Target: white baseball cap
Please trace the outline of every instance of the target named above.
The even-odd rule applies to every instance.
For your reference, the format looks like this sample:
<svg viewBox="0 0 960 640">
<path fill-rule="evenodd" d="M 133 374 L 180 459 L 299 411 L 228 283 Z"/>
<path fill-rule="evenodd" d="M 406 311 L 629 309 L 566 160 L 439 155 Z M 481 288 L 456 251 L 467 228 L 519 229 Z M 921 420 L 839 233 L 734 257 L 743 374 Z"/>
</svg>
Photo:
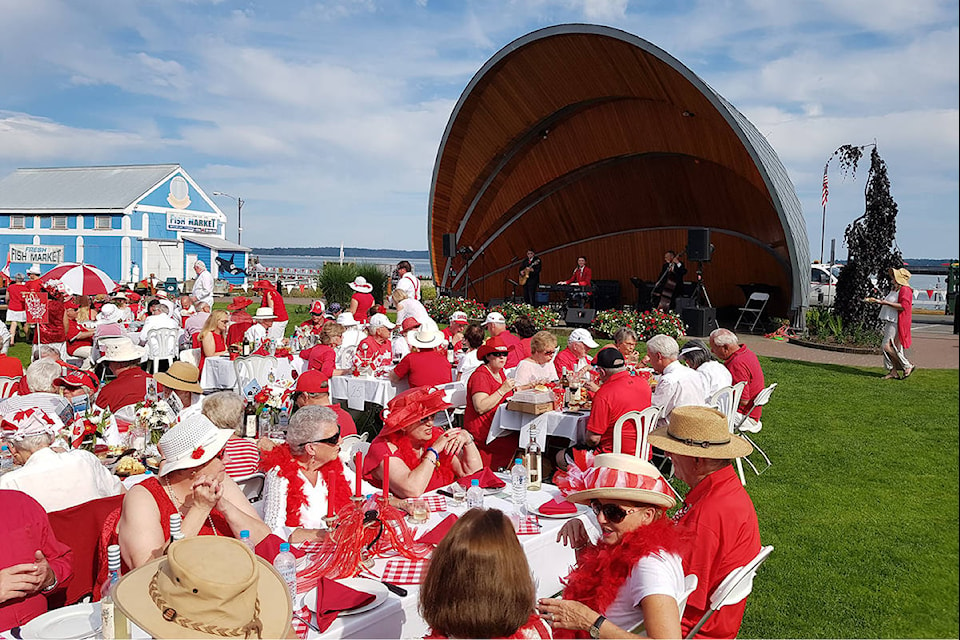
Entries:
<svg viewBox="0 0 960 640">
<path fill-rule="evenodd" d="M 394 323 L 390 322 L 386 315 L 377 313 L 373 315 L 368 321 L 368 327 L 378 328 L 383 327 L 391 330 L 396 326 Z"/>
<path fill-rule="evenodd" d="M 506 320 L 502 314 L 497 312 L 492 312 L 487 315 L 485 320 L 483 323 L 484 326 L 490 324 L 496 323 L 501 324 L 506 324 Z"/>
<path fill-rule="evenodd" d="M 600 345 L 594 341 L 589 331 L 583 328 L 579 328 L 572 331 L 568 339 L 568 342 L 576 342 L 581 343 L 591 349 L 596 348 Z"/>
<path fill-rule="evenodd" d="M 450 323 L 456 323 L 469 324 L 469 317 L 465 312 L 461 311 L 456 311 L 451 315 L 449 319 Z"/>
</svg>

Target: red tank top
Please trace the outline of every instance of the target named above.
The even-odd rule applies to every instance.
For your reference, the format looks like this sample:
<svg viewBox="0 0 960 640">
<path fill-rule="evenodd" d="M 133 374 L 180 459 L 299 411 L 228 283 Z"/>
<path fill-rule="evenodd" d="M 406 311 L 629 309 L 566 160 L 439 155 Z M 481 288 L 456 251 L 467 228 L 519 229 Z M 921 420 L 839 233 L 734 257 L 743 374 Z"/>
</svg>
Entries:
<svg viewBox="0 0 960 640">
<path fill-rule="evenodd" d="M 151 477 L 139 484 L 148 490 L 156 502 L 161 515 L 161 524 L 164 535 L 164 539 L 168 539 L 170 534 L 169 527 L 170 514 L 176 513 L 177 509 L 166 490 L 156 477 Z M 198 534 L 199 535 L 221 535 L 233 537 L 233 532 L 222 513 L 215 509 L 210 511 L 210 518 L 206 519 Z M 216 532 L 210 525 L 212 519 Z"/>
</svg>

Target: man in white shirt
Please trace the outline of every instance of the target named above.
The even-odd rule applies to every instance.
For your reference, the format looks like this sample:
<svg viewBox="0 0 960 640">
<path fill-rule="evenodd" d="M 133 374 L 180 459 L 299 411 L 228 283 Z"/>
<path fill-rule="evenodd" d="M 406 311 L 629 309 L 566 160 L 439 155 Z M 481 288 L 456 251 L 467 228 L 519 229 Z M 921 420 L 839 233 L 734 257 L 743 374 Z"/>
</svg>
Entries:
<svg viewBox="0 0 960 640">
<path fill-rule="evenodd" d="M 353 361 L 356 349 L 359 344 L 366 336 L 366 332 L 361 330 L 360 324 L 350 312 L 343 312 L 337 316 L 336 322 L 344 327 L 341 344 L 337 349 L 337 357 L 336 368 L 353 370 Z"/>
<path fill-rule="evenodd" d="M 675 339 L 663 334 L 658 334 L 647 341 L 647 355 L 643 360 L 661 376 L 651 399 L 651 405 L 664 407 L 657 427 L 668 426 L 670 413 L 678 406 L 705 406 L 706 393 L 703 376 L 678 361 L 679 353 L 679 346 Z"/>
<path fill-rule="evenodd" d="M 214 288 L 214 282 L 212 274 L 207 269 L 205 263 L 201 260 L 197 260 L 194 265 L 194 269 L 196 277 L 192 291 L 192 298 L 198 302 L 204 302 L 208 304 L 212 307 L 214 303 L 214 298 L 213 294 Z"/>
<path fill-rule="evenodd" d="M 396 288 L 405 292 L 409 298 L 421 301 L 421 288 L 419 279 L 412 273 L 413 269 L 409 261 L 404 260 L 399 262 L 396 268 L 399 277 Z"/>
<path fill-rule="evenodd" d="M 252 318 L 254 322 L 244 333 L 244 338 L 254 345 L 254 350 L 258 349 L 267 338 L 276 316 L 270 307 L 259 307 Z"/>
<path fill-rule="evenodd" d="M 144 319 L 144 324 L 140 333 L 140 345 L 145 344 L 148 334 L 151 330 L 165 328 L 180 329 L 180 323 L 167 314 L 166 308 L 158 298 L 149 303 L 148 308 L 148 316 Z"/>
</svg>

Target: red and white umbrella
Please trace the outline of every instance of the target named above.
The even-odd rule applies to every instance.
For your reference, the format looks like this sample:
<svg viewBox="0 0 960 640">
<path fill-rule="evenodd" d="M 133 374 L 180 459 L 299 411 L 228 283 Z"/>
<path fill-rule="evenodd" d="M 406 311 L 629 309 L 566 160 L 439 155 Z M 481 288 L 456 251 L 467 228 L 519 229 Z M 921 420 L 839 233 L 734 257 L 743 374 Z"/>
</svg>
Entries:
<svg viewBox="0 0 960 640">
<path fill-rule="evenodd" d="M 41 283 L 56 279 L 61 281 L 73 295 L 91 295 L 112 293 L 117 288 L 117 284 L 105 273 L 93 265 L 73 263 L 62 263 L 40 277 Z"/>
</svg>

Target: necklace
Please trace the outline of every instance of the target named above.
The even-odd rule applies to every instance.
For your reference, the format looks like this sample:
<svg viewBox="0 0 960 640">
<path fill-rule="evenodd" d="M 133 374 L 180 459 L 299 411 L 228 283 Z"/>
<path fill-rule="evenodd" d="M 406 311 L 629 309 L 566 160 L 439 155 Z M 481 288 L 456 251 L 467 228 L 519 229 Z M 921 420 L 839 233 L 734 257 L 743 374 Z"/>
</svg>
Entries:
<svg viewBox="0 0 960 640">
<path fill-rule="evenodd" d="M 183 504 L 177 497 L 173 489 L 168 480 L 164 478 L 162 483 L 167 493 L 178 512 L 185 516 L 182 511 Z M 214 537 L 219 535 L 211 515 L 208 512 L 207 520 L 213 532 Z"/>
</svg>

